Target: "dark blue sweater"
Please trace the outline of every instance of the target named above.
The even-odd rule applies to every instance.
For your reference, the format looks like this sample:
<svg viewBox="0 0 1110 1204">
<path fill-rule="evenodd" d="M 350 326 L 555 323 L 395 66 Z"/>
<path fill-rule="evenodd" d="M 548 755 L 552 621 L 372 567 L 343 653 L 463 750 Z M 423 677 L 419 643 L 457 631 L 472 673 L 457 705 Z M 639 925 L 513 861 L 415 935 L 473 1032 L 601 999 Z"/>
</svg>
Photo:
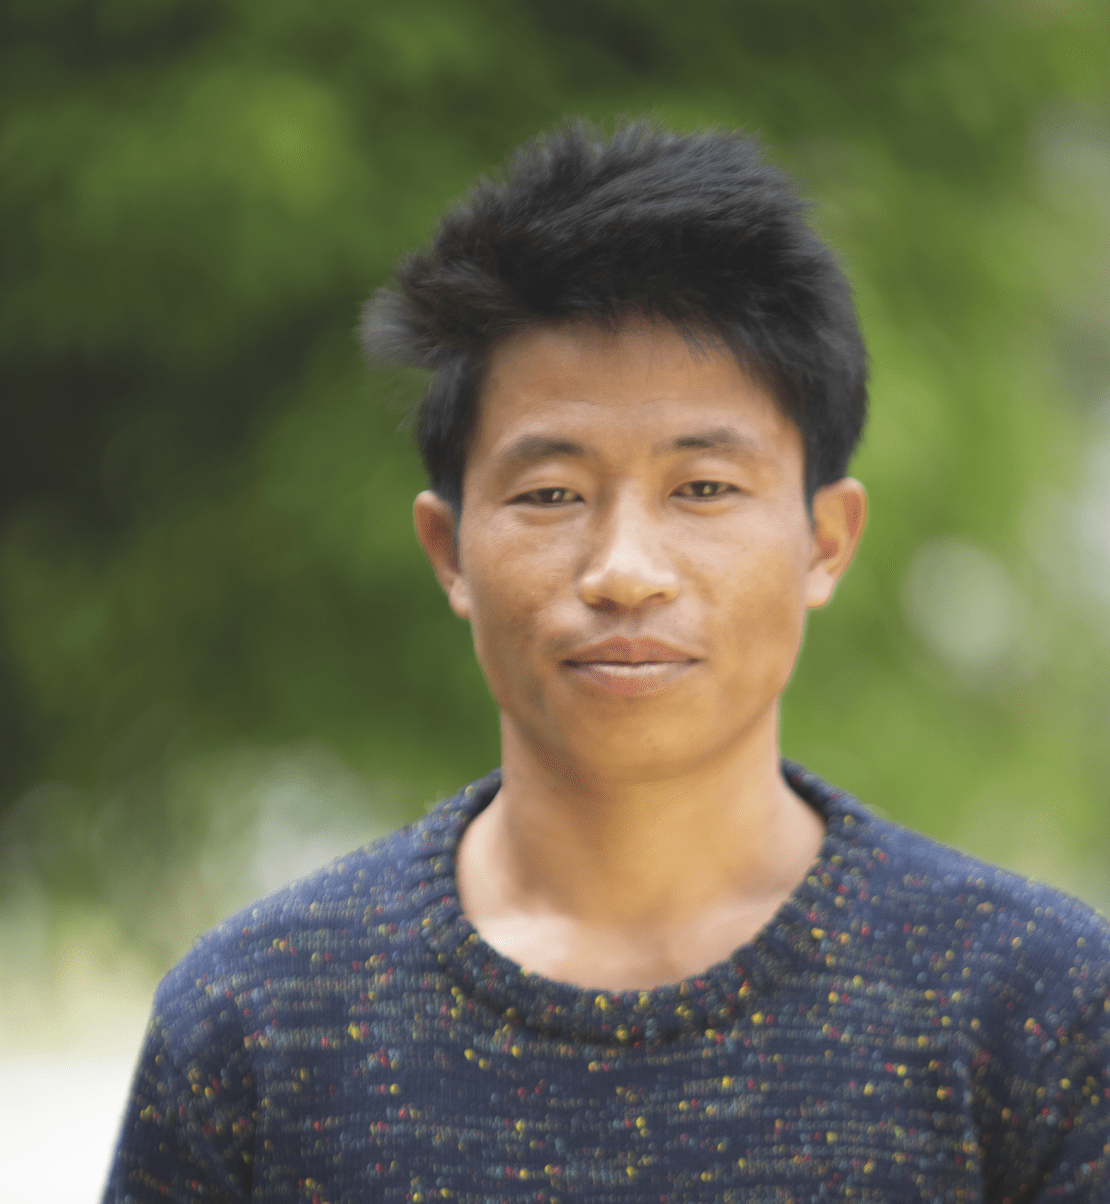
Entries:
<svg viewBox="0 0 1110 1204">
<path fill-rule="evenodd" d="M 795 1204 L 819 1201 L 940 1202 L 1110 1201 L 1110 930 L 1103 919 L 1075 899 L 986 865 L 882 819 L 799 768 L 785 766 L 792 787 L 825 817 L 827 834 L 813 869 L 754 940 L 698 977 L 643 993 L 584 990 L 529 974 L 484 943 L 461 913 L 453 857 L 464 826 L 499 788 L 494 774 L 437 807 L 427 818 L 240 912 L 204 937 L 161 984 L 107 1191 L 106 1201 L 281 1201 L 326 1204 L 378 1201 L 726 1201 Z"/>
</svg>

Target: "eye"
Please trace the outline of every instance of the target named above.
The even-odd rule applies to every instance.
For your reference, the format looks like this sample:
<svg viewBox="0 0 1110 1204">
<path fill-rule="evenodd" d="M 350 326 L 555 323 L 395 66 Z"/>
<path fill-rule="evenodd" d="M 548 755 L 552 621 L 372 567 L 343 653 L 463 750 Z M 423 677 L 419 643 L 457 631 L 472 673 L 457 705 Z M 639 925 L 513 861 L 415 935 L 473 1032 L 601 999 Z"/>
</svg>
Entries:
<svg viewBox="0 0 1110 1204">
<path fill-rule="evenodd" d="M 736 487 L 724 482 L 709 480 L 698 480 L 685 483 L 675 491 L 679 496 L 695 498 L 715 498 L 731 492 L 737 492 Z"/>
<path fill-rule="evenodd" d="M 582 500 L 580 496 L 573 491 L 563 487 L 553 487 L 531 490 L 512 499 L 514 505 L 520 503 L 542 506 L 555 506 L 564 505 Z"/>
</svg>

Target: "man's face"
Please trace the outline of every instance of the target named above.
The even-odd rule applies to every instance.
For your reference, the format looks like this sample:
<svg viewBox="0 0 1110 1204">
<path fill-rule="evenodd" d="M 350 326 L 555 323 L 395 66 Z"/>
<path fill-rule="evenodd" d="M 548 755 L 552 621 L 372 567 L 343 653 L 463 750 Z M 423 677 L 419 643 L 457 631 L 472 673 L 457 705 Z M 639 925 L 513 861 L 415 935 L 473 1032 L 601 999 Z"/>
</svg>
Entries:
<svg viewBox="0 0 1110 1204">
<path fill-rule="evenodd" d="M 503 343 L 492 353 L 465 473 L 456 560 L 437 568 L 456 612 L 470 621 L 479 660 L 510 737 L 522 740 L 546 763 L 601 777 L 643 781 L 665 779 L 725 757 L 758 728 L 775 722 L 777 703 L 799 652 L 806 608 L 827 601 L 839 570 L 830 573 L 819 524 L 811 526 L 803 495 L 803 445 L 797 429 L 726 351 L 693 349 L 669 324 L 637 320 L 614 332 L 586 323 L 532 329 Z"/>
</svg>

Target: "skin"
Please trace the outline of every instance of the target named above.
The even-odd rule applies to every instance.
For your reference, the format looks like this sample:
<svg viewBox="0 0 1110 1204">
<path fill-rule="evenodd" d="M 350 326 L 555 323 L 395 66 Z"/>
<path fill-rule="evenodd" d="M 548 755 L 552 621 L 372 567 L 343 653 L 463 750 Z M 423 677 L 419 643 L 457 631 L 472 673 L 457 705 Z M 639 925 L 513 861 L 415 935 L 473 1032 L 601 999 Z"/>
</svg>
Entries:
<svg viewBox="0 0 1110 1204">
<path fill-rule="evenodd" d="M 418 535 L 454 612 L 470 622 L 477 655 L 502 718 L 503 788 L 464 833 L 457 860 L 463 908 L 483 939 L 530 971 L 587 988 L 644 989 L 698 974 L 754 937 L 804 877 L 823 839 L 822 819 L 790 790 L 779 769 L 779 699 L 798 657 L 807 610 L 828 603 L 858 544 L 866 518 L 865 490 L 849 477 L 819 490 L 808 513 L 803 492 L 803 446 L 799 432 L 726 350 L 693 348 L 669 324 L 637 318 L 612 331 L 586 322 L 533 328 L 493 350 L 466 465 L 460 521 L 434 492 L 421 493 L 413 508 Z"/>
</svg>

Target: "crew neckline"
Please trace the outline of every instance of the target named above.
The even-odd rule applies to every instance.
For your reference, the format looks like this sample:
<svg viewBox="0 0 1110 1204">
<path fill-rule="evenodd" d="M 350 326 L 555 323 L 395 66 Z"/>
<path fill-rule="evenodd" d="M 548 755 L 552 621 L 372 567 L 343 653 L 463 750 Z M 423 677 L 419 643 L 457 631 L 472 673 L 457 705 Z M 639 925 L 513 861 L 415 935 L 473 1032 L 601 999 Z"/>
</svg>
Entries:
<svg viewBox="0 0 1110 1204">
<path fill-rule="evenodd" d="M 502 778 L 498 769 L 438 805 L 421 824 L 423 843 L 413 862 L 410 886 L 420 896 L 419 930 L 442 966 L 470 995 L 504 1017 L 505 1022 L 553 1034 L 562 1033 L 581 1041 L 636 1046 L 687 1036 L 716 1034 L 746 1013 L 765 1021 L 769 992 L 794 962 L 817 954 L 833 928 L 844 928 L 852 908 L 841 883 L 851 858 L 844 856 L 873 817 L 859 802 L 798 765 L 784 760 L 781 767 L 789 786 L 822 817 L 826 833 L 805 876 L 756 935 L 702 973 L 646 990 L 613 991 L 563 982 L 526 970 L 484 940 L 462 910 L 456 874 L 456 854 L 465 828 L 497 793 Z"/>
</svg>

